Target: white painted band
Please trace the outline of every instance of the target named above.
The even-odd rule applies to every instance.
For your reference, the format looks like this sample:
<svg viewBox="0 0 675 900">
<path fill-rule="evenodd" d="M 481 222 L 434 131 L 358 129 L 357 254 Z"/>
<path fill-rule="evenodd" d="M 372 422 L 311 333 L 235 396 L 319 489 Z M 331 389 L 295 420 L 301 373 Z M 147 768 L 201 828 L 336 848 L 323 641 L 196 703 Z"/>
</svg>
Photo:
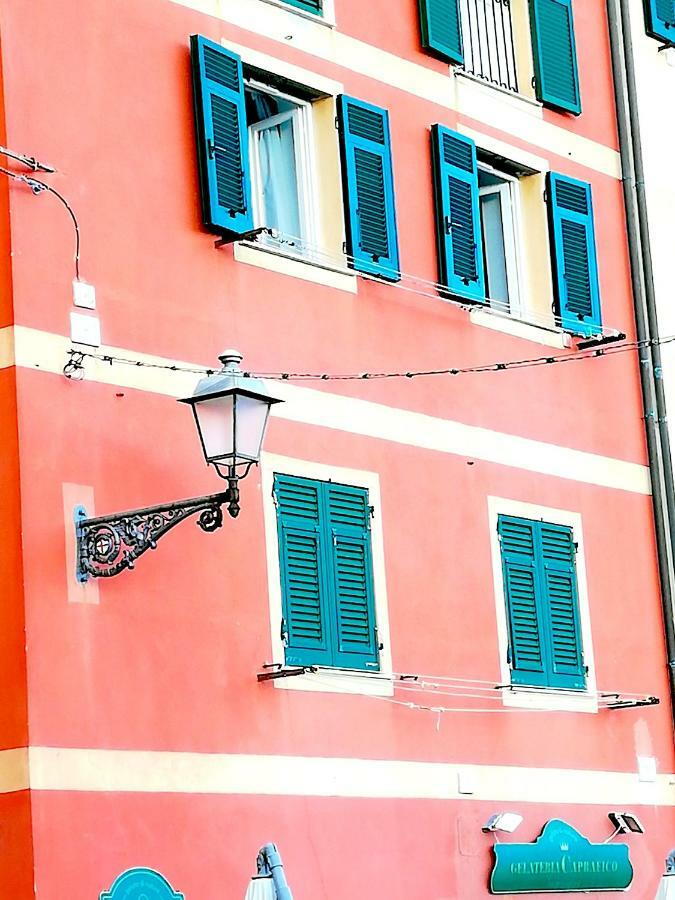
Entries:
<svg viewBox="0 0 675 900">
<path fill-rule="evenodd" d="M 0 751 L 0 794 L 16 792 L 27 789 L 29 780 L 28 773 L 28 754 L 26 748 L 18 748 Z"/>
<path fill-rule="evenodd" d="M 273 407 L 273 414 L 282 419 L 333 429 L 423 449 L 477 459 L 501 465 L 589 484 L 646 495 L 651 493 L 649 468 L 639 464 L 492 430 L 369 401 L 279 382 L 275 384 L 275 393 L 286 402 Z M 193 390 L 199 375 L 119 364 L 112 365 L 88 358 L 85 364 L 86 380 L 177 397 L 188 396 Z M 17 366 L 60 374 L 67 359 L 67 352 L 71 345 L 66 337 L 19 326 L 14 326 L 16 361 Z M 195 363 L 163 358 L 112 347 L 101 347 L 98 353 L 180 367 L 195 367 Z"/>
<path fill-rule="evenodd" d="M 447 800 L 466 799 L 513 802 L 675 806 L 675 786 L 671 775 L 659 775 L 654 783 L 639 782 L 637 773 L 503 766 L 478 766 L 423 762 L 266 755 L 220 754 L 30 747 L 30 789 L 44 791 L 68 791 L 258 795 Z M 469 796 L 459 791 L 459 775 L 469 778 L 475 790 Z"/>
</svg>

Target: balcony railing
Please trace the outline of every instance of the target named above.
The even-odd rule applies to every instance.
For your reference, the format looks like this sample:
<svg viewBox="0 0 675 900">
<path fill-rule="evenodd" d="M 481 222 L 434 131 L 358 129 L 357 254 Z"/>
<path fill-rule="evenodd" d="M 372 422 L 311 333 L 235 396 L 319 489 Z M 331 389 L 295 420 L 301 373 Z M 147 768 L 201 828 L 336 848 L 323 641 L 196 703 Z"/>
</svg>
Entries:
<svg viewBox="0 0 675 900">
<path fill-rule="evenodd" d="M 518 92 L 518 83 L 513 29 L 511 14 L 511 0 L 461 0 L 461 8 L 464 50 L 464 69 L 477 77 L 506 90 Z"/>
</svg>

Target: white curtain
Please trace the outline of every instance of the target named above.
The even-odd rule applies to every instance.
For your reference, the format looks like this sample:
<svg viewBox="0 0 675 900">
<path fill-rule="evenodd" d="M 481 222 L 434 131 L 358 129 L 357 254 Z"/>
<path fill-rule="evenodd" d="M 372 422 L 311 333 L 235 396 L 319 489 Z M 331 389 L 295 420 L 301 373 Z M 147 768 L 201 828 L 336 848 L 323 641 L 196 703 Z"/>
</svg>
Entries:
<svg viewBox="0 0 675 900">
<path fill-rule="evenodd" d="M 263 205 L 264 209 L 263 224 L 280 232 L 284 235 L 299 237 L 301 228 L 299 211 L 294 134 L 292 113 L 285 120 L 266 126 L 265 122 L 260 123 L 260 130 L 258 135 L 259 147 L 259 159 Z"/>
</svg>

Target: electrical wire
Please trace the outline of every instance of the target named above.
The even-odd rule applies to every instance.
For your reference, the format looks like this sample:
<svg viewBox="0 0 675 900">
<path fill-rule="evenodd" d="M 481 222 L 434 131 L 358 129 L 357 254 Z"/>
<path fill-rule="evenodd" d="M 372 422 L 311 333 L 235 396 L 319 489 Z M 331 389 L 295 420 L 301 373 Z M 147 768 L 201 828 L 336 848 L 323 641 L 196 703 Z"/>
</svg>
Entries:
<svg viewBox="0 0 675 900">
<path fill-rule="evenodd" d="M 51 193 L 58 199 L 68 212 L 73 224 L 75 232 L 75 255 L 74 259 L 76 280 L 80 281 L 80 230 L 78 221 L 74 211 L 63 195 L 57 190 L 50 185 L 42 181 L 31 176 L 23 175 L 12 171 L 4 167 L 0 166 L 0 172 L 17 181 L 24 183 L 30 188 L 34 195 L 38 195 L 44 191 Z"/>
<path fill-rule="evenodd" d="M 263 378 L 267 380 L 288 381 L 356 381 L 398 379 L 410 379 L 422 377 L 447 376 L 492 373 L 601 358 L 633 351 L 656 345 L 666 345 L 675 341 L 675 334 L 663 338 L 638 341 L 626 341 L 607 346 L 566 353 L 462 367 L 412 370 L 406 371 L 350 373 L 344 374 L 295 372 L 242 372 L 244 378 Z M 153 362 L 131 357 L 122 357 L 109 354 L 70 349 L 68 354 L 76 363 L 74 368 L 82 368 L 85 359 L 91 359 L 111 365 L 126 365 L 134 367 L 156 369 L 173 372 L 206 375 L 213 375 L 217 369 Z"/>
<path fill-rule="evenodd" d="M 401 290 L 427 298 L 448 302 L 465 310 L 483 308 L 499 315 L 510 316 L 512 312 L 509 302 L 491 299 L 489 307 L 480 303 L 465 301 L 449 295 L 448 288 L 440 282 L 374 262 L 367 263 L 376 271 L 372 273 L 358 271 L 357 267 L 364 260 L 346 252 L 334 252 L 304 239 L 272 229 L 265 229 L 265 235 L 260 239 L 246 242 L 249 246 L 262 248 L 268 251 L 325 267 L 340 274 L 357 275 L 361 278 L 381 284 L 392 277 L 399 280 L 388 281 L 388 287 Z M 562 318 L 558 315 L 529 312 L 520 316 L 520 321 L 553 331 L 562 326 Z M 612 336 L 619 333 L 616 329 L 602 326 L 603 336 Z M 414 287 L 407 283 L 411 282 L 422 287 Z"/>
</svg>

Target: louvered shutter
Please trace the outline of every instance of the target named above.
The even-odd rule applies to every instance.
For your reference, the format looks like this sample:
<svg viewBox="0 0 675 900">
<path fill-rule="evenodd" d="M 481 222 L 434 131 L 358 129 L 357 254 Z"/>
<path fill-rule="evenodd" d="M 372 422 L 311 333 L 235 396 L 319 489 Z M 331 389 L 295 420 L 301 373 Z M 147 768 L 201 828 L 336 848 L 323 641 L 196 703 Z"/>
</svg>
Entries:
<svg viewBox="0 0 675 900">
<path fill-rule="evenodd" d="M 288 4 L 296 7 L 305 11 L 321 15 L 323 10 L 323 0 L 283 0 Z"/>
<path fill-rule="evenodd" d="M 377 636 L 375 618 L 370 526 L 370 514 L 367 491 L 359 488 L 329 483 L 324 485 L 330 534 L 334 602 L 332 622 L 335 640 L 334 664 L 339 667 L 372 670 L 379 669 Z"/>
<path fill-rule="evenodd" d="M 341 94 L 338 98 L 338 115 L 343 176 L 347 245 L 351 266 L 358 271 L 374 274 L 393 282 L 400 279 L 392 161 L 388 114 L 386 110 Z"/>
<path fill-rule="evenodd" d="M 332 665 L 332 660 L 325 560 L 325 534 L 322 528 L 321 515 L 322 500 L 319 483 L 303 479 L 277 475 L 274 484 L 274 494 L 277 512 L 280 569 L 282 588 L 283 622 L 281 629 L 286 642 L 285 662 L 290 665 Z"/>
<path fill-rule="evenodd" d="M 538 528 L 539 532 L 547 613 L 546 639 L 548 643 L 549 671 L 549 686 L 564 689 L 585 689 L 586 683 L 581 641 L 576 570 L 575 549 L 571 528 L 548 523 L 539 523 Z"/>
<path fill-rule="evenodd" d="M 433 175 L 435 196 L 437 249 L 439 261 L 439 281 L 454 295 L 473 301 L 486 302 L 483 248 L 481 238 L 477 163 L 475 142 L 440 125 L 433 125 L 432 133 Z"/>
<path fill-rule="evenodd" d="M 538 587 L 535 522 L 500 515 L 498 525 L 500 540 L 509 632 L 509 657 L 513 684 L 546 686 L 548 681 L 543 632 L 544 624 Z"/>
<path fill-rule="evenodd" d="M 418 0 L 423 47 L 441 57 L 457 64 L 463 64 L 464 60 L 459 0 Z"/>
<path fill-rule="evenodd" d="M 242 65 L 239 56 L 200 36 L 191 36 L 191 47 L 198 161 L 204 225 L 210 229 L 219 233 L 239 235 L 252 230 L 253 226 L 248 154 L 248 143 Z"/>
<path fill-rule="evenodd" d="M 579 181 L 554 173 L 548 173 L 548 203 L 557 311 L 561 318 L 563 328 L 572 333 L 588 336 L 602 332 L 602 321 L 591 187 L 588 183 Z"/>
<path fill-rule="evenodd" d="M 646 24 L 647 33 L 651 36 L 669 43 L 675 42 L 675 0 L 644 0 Z"/>
<path fill-rule="evenodd" d="M 537 98 L 544 103 L 559 109 L 577 114 L 581 113 L 581 103 L 572 4 L 572 0 L 530 0 L 530 15 L 535 73 L 535 83 Z"/>
</svg>

